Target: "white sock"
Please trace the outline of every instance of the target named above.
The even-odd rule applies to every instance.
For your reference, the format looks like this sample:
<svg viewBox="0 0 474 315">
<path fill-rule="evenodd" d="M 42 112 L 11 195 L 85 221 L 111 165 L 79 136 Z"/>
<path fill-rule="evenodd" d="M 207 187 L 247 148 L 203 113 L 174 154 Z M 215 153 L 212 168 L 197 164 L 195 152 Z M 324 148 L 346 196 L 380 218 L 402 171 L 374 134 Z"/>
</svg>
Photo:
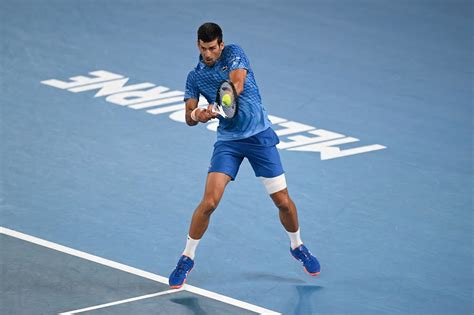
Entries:
<svg viewBox="0 0 474 315">
<path fill-rule="evenodd" d="M 183 255 L 187 256 L 192 259 L 194 260 L 195 255 L 195 251 L 198 245 L 200 240 L 198 240 L 192 239 L 188 234 L 187 239 L 186 246 L 184 250 Z"/>
<path fill-rule="evenodd" d="M 289 236 L 291 244 L 291 248 L 294 249 L 298 247 L 303 243 L 300 236 L 300 229 L 298 228 L 299 229 L 295 232 L 287 232 Z"/>
</svg>

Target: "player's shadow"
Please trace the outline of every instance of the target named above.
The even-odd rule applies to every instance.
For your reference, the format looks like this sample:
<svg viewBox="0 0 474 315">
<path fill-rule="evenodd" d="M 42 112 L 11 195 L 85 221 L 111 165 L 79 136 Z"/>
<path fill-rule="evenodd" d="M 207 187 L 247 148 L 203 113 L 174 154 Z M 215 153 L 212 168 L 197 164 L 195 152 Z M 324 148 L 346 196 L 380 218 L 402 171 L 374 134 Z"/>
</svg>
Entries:
<svg viewBox="0 0 474 315">
<path fill-rule="evenodd" d="M 262 281 L 271 282 L 297 284 L 302 284 L 307 282 L 295 277 L 286 277 L 284 276 L 267 273 L 255 272 L 249 272 L 242 274 L 240 278 L 246 281 Z"/>
<path fill-rule="evenodd" d="M 249 281 L 263 281 L 270 282 L 283 283 L 292 287 L 296 289 L 297 295 L 297 300 L 295 304 L 294 297 L 292 297 L 293 301 L 289 301 L 292 306 L 295 306 L 294 314 L 316 314 L 318 310 L 314 309 L 316 295 L 315 293 L 324 289 L 324 287 L 319 285 L 308 284 L 308 282 L 299 278 L 278 275 L 266 273 L 252 272 L 248 273 L 244 273 L 241 277 L 242 280 Z"/>
<path fill-rule="evenodd" d="M 204 315 L 208 314 L 199 304 L 199 299 L 195 297 L 185 297 L 181 298 L 171 298 L 170 301 L 177 304 L 181 305 L 185 307 L 189 310 L 191 314 L 198 315 Z"/>
<path fill-rule="evenodd" d="M 315 314 L 317 313 L 313 306 L 315 299 L 314 293 L 324 289 L 324 287 L 316 285 L 295 285 L 298 295 L 298 301 L 297 301 L 294 313 L 297 314 Z"/>
</svg>

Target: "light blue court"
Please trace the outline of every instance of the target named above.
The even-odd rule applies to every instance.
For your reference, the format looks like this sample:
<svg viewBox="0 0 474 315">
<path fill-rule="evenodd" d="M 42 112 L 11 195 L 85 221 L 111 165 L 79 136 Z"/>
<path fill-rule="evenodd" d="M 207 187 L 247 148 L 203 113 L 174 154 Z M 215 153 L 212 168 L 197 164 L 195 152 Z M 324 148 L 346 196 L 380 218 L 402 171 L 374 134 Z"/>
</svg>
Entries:
<svg viewBox="0 0 474 315">
<path fill-rule="evenodd" d="M 256 314 L 473 314 L 473 184 L 472 149 L 473 1 L 409 0 L 278 1 L 134 1 L 4 0 L 0 2 L 1 207 L 0 220 L 0 314 Z M 170 290 L 165 281 L 184 247 L 191 215 L 202 196 L 217 125 L 213 123 L 190 128 L 184 122 L 182 98 L 186 76 L 197 63 L 196 30 L 206 20 L 221 24 L 225 42 L 239 44 L 249 57 L 266 108 L 281 141 L 279 149 L 291 195 L 298 207 L 303 241 L 319 259 L 323 270 L 318 278 L 309 277 L 289 254 L 289 240 L 278 218 L 278 212 L 246 160 L 235 181 L 230 184 L 197 251 L 196 264 L 183 290 Z"/>
</svg>

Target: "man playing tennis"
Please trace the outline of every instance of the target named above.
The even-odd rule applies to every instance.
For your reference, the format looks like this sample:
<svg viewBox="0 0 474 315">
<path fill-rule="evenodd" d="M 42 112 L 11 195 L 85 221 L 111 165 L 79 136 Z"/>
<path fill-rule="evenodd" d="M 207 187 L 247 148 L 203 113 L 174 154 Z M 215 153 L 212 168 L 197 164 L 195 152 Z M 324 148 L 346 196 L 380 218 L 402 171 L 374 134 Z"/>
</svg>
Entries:
<svg viewBox="0 0 474 315">
<path fill-rule="evenodd" d="M 314 276 L 320 273 L 319 261 L 310 253 L 301 240 L 296 207 L 288 193 L 284 172 L 276 146 L 280 141 L 272 128 L 265 109 L 262 104 L 258 88 L 248 60 L 242 48 L 236 45 L 223 45 L 221 28 L 216 23 L 205 23 L 199 27 L 197 44 L 200 54 L 198 65 L 188 74 L 184 98 L 186 106 L 186 123 L 190 126 L 205 123 L 214 118 L 219 118 L 216 141 L 209 169 L 203 198 L 193 214 L 185 249 L 169 279 L 169 285 L 173 288 L 180 288 L 184 283 L 188 274 L 194 266 L 195 251 L 208 226 L 211 214 L 217 207 L 227 184 L 236 177 L 243 158 L 248 159 L 257 177 L 260 177 L 268 193 L 279 210 L 280 221 L 290 237 L 290 253 L 302 263 L 307 273 Z M 198 108 L 198 101 L 201 94 L 212 105 L 220 85 L 225 79 L 233 83 L 239 104 L 237 113 L 232 119 L 226 119 L 218 115 L 210 104 L 207 108 Z"/>
</svg>

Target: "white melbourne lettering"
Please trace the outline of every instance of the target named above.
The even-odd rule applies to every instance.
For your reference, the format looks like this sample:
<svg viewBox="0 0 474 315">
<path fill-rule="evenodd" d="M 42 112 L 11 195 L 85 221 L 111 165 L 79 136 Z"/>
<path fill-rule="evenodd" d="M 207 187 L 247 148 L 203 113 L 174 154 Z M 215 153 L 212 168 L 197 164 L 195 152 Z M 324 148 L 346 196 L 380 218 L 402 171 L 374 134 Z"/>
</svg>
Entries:
<svg viewBox="0 0 474 315">
<path fill-rule="evenodd" d="M 288 137 L 289 141 L 281 141 L 277 148 L 283 149 L 287 149 L 308 144 L 322 142 L 336 139 L 345 137 L 344 135 L 322 129 L 317 129 L 308 131 L 309 134 L 315 135 L 318 137 L 310 137 L 300 134 Z"/>
<path fill-rule="evenodd" d="M 55 79 L 40 81 L 43 84 L 75 93 L 98 90 L 94 97 L 106 97 L 107 102 L 137 110 L 147 109 L 147 113 L 155 115 L 170 113 L 169 118 L 176 122 L 185 123 L 185 114 L 183 97 L 185 92 L 176 90 L 170 91 L 169 87 L 155 85 L 149 82 L 127 85 L 129 78 L 122 75 L 102 70 L 89 72 L 90 77 L 82 76 L 70 77 L 68 82 Z M 277 147 L 283 150 L 306 152 L 319 152 L 322 161 L 385 149 L 384 145 L 376 144 L 342 149 L 337 146 L 344 144 L 358 142 L 359 139 L 323 129 L 319 129 L 315 127 L 298 122 L 275 116 L 269 114 L 269 118 L 274 126 L 277 134 L 281 140 Z M 211 121 L 205 126 L 212 131 L 217 131 L 218 121 Z M 207 106 L 207 101 L 201 97 L 198 106 Z"/>
<path fill-rule="evenodd" d="M 107 101 L 118 105 L 127 106 L 145 102 L 152 101 L 178 95 L 183 95 L 183 92 L 175 91 L 164 93 L 170 89 L 163 86 L 159 86 L 154 88 L 146 90 L 136 90 L 127 92 L 119 93 L 111 95 L 106 98 Z"/>
<path fill-rule="evenodd" d="M 69 82 L 62 81 L 53 79 L 49 80 L 41 81 L 41 83 L 62 89 L 67 89 L 77 87 L 82 85 L 86 85 L 95 83 L 102 82 L 123 78 L 123 76 L 109 72 L 100 70 L 101 71 L 94 71 L 89 73 L 94 77 L 87 77 L 81 76 L 71 77 Z"/>
<path fill-rule="evenodd" d="M 151 83 L 145 83 L 123 86 L 128 82 L 129 78 L 124 78 L 124 79 L 102 82 L 94 84 L 79 86 L 80 87 L 69 88 L 68 90 L 75 93 L 93 90 L 100 89 L 95 95 L 95 97 L 106 96 L 113 94 L 130 91 L 154 87 L 155 85 Z"/>
</svg>

